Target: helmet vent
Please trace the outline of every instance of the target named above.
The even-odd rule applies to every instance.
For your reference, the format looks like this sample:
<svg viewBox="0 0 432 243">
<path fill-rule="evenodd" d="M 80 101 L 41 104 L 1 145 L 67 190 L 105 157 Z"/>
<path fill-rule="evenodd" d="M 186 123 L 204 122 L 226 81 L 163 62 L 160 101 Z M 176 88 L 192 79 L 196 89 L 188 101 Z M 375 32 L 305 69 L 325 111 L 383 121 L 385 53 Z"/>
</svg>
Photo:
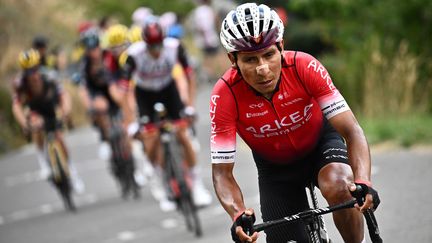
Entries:
<svg viewBox="0 0 432 243">
<path fill-rule="evenodd" d="M 259 33 L 262 33 L 264 25 L 264 21 L 262 18 L 259 22 Z"/>
<path fill-rule="evenodd" d="M 270 20 L 268 30 L 270 30 L 271 29 L 273 24 L 273 20 Z"/>
<path fill-rule="evenodd" d="M 228 28 L 228 32 L 233 38 L 237 38 L 236 37 L 230 28 L 229 30 Z"/>
<path fill-rule="evenodd" d="M 242 29 L 240 25 L 238 25 L 236 26 L 238 31 L 239 31 L 241 36 L 244 37 L 246 36 Z"/>
<path fill-rule="evenodd" d="M 251 36 L 254 36 L 253 23 L 254 22 L 250 21 L 248 22 L 247 23 L 248 29 Z"/>
</svg>

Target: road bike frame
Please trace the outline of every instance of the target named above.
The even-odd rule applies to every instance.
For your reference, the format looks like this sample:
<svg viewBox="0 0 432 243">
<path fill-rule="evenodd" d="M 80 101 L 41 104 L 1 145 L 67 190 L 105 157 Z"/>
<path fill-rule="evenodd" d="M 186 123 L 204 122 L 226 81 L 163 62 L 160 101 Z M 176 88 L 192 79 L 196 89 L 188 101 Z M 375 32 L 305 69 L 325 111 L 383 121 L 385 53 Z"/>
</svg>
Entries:
<svg viewBox="0 0 432 243">
<path fill-rule="evenodd" d="M 57 128 L 61 126 L 59 122 L 55 120 L 50 120 L 46 119 L 44 123 L 45 138 L 45 149 L 46 157 L 50 165 L 51 170 L 52 174 L 51 180 L 56 187 L 62 199 L 66 209 L 70 211 L 75 212 L 76 208 L 72 198 L 72 190 L 69 167 L 67 157 L 63 147 L 57 139 L 55 133 Z"/>
</svg>

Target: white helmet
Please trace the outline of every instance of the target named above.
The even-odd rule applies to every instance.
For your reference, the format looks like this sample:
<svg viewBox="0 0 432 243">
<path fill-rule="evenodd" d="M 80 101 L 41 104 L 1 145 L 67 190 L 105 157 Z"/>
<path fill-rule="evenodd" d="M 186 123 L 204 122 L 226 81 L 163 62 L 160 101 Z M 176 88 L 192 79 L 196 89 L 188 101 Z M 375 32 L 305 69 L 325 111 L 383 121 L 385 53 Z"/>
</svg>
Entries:
<svg viewBox="0 0 432 243">
<path fill-rule="evenodd" d="M 264 4 L 258 5 L 254 3 L 245 3 L 230 11 L 225 18 L 222 23 L 220 37 L 222 44 L 228 52 L 243 51 L 256 51 L 267 47 L 282 40 L 284 30 L 284 26 L 280 18 L 274 10 L 272 10 Z"/>
<path fill-rule="evenodd" d="M 166 12 L 159 17 L 159 22 L 163 29 L 166 31 L 173 25 L 177 22 L 177 15 L 173 12 Z"/>
<path fill-rule="evenodd" d="M 133 12 L 132 17 L 133 24 L 139 26 L 144 26 L 144 24 L 147 18 L 152 15 L 152 9 L 145 7 L 139 7 Z"/>
</svg>

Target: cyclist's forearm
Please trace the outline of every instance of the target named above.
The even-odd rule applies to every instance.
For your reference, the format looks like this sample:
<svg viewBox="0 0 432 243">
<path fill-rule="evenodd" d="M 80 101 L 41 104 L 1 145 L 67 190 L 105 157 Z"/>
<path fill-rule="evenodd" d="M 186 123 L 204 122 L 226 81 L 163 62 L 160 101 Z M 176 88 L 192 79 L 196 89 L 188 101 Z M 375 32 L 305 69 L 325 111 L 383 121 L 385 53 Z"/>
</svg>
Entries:
<svg viewBox="0 0 432 243">
<path fill-rule="evenodd" d="M 354 180 L 371 181 L 371 160 L 369 148 L 367 141 L 362 129 L 358 125 L 358 128 L 351 135 L 346 137 L 349 158 L 350 164 L 352 168 L 354 175 Z"/>
<path fill-rule="evenodd" d="M 214 169 L 213 165 L 213 184 L 218 198 L 221 204 L 225 210 L 230 216 L 233 219 L 240 213 L 244 211 L 246 208 L 244 204 L 243 197 L 241 190 L 232 174 L 232 173 L 221 172 L 220 170 Z"/>
<path fill-rule="evenodd" d="M 87 90 L 85 87 L 80 86 L 78 91 L 80 98 L 80 99 L 82 102 L 82 103 L 87 110 L 90 109 L 90 103 L 91 103 L 88 91 Z"/>
<path fill-rule="evenodd" d="M 354 115 L 351 111 L 345 111 L 329 119 L 329 121 L 334 128 L 343 136 L 346 141 L 347 145 L 349 161 L 353 171 L 355 180 L 361 180 L 370 181 L 371 167 L 371 162 L 369 148 L 366 138 L 362 129 L 356 119 Z"/>
<path fill-rule="evenodd" d="M 26 115 L 25 117 L 23 106 L 22 108 L 21 104 L 14 102 L 12 106 L 12 111 L 15 118 L 19 125 L 24 128 L 25 126 L 26 128 Z"/>
<path fill-rule="evenodd" d="M 67 92 L 63 92 L 61 95 L 60 100 L 61 111 L 63 116 L 66 116 L 70 114 L 72 108 L 71 105 L 71 100 L 70 96 Z"/>
<path fill-rule="evenodd" d="M 190 102 L 193 107 L 195 103 L 196 91 L 196 82 L 197 82 L 195 73 L 194 72 L 190 70 L 191 71 L 186 70 L 186 75 L 189 81 L 189 86 L 188 84 L 189 92 Z"/>
</svg>

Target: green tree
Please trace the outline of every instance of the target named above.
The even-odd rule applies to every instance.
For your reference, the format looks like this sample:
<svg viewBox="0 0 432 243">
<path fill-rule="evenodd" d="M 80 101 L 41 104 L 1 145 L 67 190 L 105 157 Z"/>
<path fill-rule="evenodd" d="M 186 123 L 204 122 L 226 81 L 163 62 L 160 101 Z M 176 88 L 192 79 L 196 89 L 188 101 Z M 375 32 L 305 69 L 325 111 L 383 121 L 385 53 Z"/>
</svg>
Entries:
<svg viewBox="0 0 432 243">
<path fill-rule="evenodd" d="M 147 7 L 153 10 L 154 14 L 158 14 L 159 15 L 167 11 L 172 11 L 176 13 L 180 16 L 185 16 L 195 5 L 193 1 L 189 0 L 166 0 L 162 1 L 146 0 L 130 0 L 126 1 L 110 0 L 104 0 L 84 1 L 80 0 L 88 7 L 87 11 L 88 15 L 97 16 L 113 16 L 118 18 L 122 23 L 129 24 L 131 23 L 131 15 L 136 8 L 141 7 Z"/>
<path fill-rule="evenodd" d="M 333 78 L 344 91 L 354 108 L 361 109 L 371 116 L 380 114 L 385 115 L 390 113 L 395 115 L 406 114 L 398 106 L 409 106 L 410 112 L 419 112 L 432 111 L 432 101 L 431 97 L 432 81 L 430 77 L 432 73 L 431 59 L 432 55 L 432 47 L 428 38 L 432 35 L 432 2 L 427 0 L 416 0 L 397 2 L 390 0 L 382 0 L 378 1 L 368 0 L 347 1 L 343 0 L 291 0 L 287 5 L 290 11 L 305 17 L 302 24 L 317 31 L 325 43 L 329 43 L 333 48 L 333 52 L 321 58 L 333 75 Z M 380 90 L 372 94 L 370 85 Z M 384 102 L 390 99 L 398 99 L 402 102 Z M 394 108 L 388 109 L 389 103 L 393 103 Z M 376 102 L 369 102 L 372 98 Z M 392 89 L 399 86 L 398 90 Z"/>
</svg>

